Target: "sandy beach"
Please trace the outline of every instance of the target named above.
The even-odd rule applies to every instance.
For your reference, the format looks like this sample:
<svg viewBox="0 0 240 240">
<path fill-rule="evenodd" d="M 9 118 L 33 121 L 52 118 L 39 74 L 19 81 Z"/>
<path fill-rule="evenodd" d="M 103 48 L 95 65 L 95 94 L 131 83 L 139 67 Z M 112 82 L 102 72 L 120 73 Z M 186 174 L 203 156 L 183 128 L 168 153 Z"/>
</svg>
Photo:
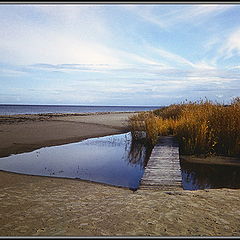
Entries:
<svg viewBox="0 0 240 240">
<path fill-rule="evenodd" d="M 104 136 L 114 134 L 116 134 L 128 131 L 127 124 L 128 117 L 135 113 L 104 113 L 82 114 L 44 114 L 22 115 L 0 116 L 0 157 L 9 156 L 7 155 L 31 151 L 41 147 L 57 145 L 79 141 L 87 138 Z"/>
<path fill-rule="evenodd" d="M 178 190 L 167 191 L 163 190 L 138 190 L 134 192 L 128 189 L 79 180 L 22 175 L 0 171 L 0 236 L 101 236 L 236 236 L 240 236 L 240 212 L 239 208 L 240 196 L 240 190 L 234 189 L 216 189 L 192 191 Z M 86 138 L 128 132 L 127 123 L 128 117 L 135 113 L 105 113 L 103 114 L 48 114 L 4 116 L 0 116 L 0 157 L 6 156 L 10 154 L 31 151 L 40 147 L 79 141 Z"/>
</svg>

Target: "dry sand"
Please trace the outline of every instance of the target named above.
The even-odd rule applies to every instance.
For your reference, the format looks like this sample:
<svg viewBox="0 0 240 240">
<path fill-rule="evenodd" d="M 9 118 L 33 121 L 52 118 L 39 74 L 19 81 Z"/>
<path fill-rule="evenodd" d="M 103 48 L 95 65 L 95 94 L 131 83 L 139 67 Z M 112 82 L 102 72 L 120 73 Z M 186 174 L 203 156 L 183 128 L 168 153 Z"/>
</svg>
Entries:
<svg viewBox="0 0 240 240">
<path fill-rule="evenodd" d="M 86 181 L 56 178 L 23 175 L 0 171 L 0 236 L 77 236 L 81 237 L 86 236 L 187 236 L 240 236 L 240 190 L 226 189 L 217 189 L 192 191 L 176 190 L 163 191 L 145 190 L 139 190 L 134 192 L 128 189 L 110 186 Z M 85 116 L 45 115 L 1 117 L 0 122 L 0 154 L 2 155 L 34 149 L 40 146 L 59 144 L 75 141 L 93 136 L 100 136 L 127 131 L 126 120 L 129 113 L 119 113 L 117 114 L 97 114 Z"/>
<path fill-rule="evenodd" d="M 92 137 L 96 137 L 120 133 L 128 131 L 127 124 L 128 117 L 135 113 L 106 113 L 104 114 L 48 114 L 0 116 L 0 158 L 12 154 L 30 151 L 46 146 L 58 145 L 68 143 L 75 142 Z"/>
</svg>

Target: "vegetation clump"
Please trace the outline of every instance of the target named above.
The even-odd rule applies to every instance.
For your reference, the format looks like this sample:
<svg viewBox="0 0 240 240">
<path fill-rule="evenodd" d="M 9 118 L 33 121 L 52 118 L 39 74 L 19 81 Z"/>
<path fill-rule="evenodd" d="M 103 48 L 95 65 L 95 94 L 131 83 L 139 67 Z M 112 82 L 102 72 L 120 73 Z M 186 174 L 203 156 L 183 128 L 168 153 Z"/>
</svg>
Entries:
<svg viewBox="0 0 240 240">
<path fill-rule="evenodd" d="M 227 105 L 212 102 L 208 100 L 203 101 L 189 102 L 179 104 L 175 104 L 152 111 L 148 112 L 143 112 L 133 116 L 129 119 L 131 132 L 134 134 L 137 131 L 142 131 L 146 132 L 147 141 L 154 145 L 159 137 L 168 135 L 172 135 L 176 136 L 179 142 L 180 150 L 180 154 L 199 155 L 201 154 L 210 155 L 240 156 L 240 98 L 238 97 L 232 100 L 231 104 Z"/>
</svg>

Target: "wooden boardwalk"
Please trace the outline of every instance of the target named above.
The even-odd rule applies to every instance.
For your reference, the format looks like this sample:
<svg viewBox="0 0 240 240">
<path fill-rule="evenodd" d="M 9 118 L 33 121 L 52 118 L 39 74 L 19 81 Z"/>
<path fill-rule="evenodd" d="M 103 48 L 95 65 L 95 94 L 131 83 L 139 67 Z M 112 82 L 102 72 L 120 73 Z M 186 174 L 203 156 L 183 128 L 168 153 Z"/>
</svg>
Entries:
<svg viewBox="0 0 240 240">
<path fill-rule="evenodd" d="M 141 180 L 139 189 L 165 189 L 163 190 L 182 189 L 182 181 L 180 165 L 179 154 L 179 149 L 178 144 L 176 140 L 173 136 L 165 136 L 160 138 L 158 142 L 153 149 L 150 157 L 144 172 L 144 174 Z"/>
</svg>

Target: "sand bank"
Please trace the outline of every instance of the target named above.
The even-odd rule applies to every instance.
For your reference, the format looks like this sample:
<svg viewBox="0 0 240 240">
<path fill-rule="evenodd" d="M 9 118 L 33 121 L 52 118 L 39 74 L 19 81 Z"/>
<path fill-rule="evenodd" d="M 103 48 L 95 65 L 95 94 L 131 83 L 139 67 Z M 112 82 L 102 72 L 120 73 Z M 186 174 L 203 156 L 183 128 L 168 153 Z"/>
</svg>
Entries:
<svg viewBox="0 0 240 240">
<path fill-rule="evenodd" d="M 0 158 L 11 154 L 20 153 L 34 150 L 43 147 L 75 142 L 92 137 L 96 137 L 127 132 L 128 130 L 127 121 L 129 116 L 133 115 L 135 113 L 95 113 L 91 114 L 45 114 L 23 115 L 0 116 Z"/>
</svg>

